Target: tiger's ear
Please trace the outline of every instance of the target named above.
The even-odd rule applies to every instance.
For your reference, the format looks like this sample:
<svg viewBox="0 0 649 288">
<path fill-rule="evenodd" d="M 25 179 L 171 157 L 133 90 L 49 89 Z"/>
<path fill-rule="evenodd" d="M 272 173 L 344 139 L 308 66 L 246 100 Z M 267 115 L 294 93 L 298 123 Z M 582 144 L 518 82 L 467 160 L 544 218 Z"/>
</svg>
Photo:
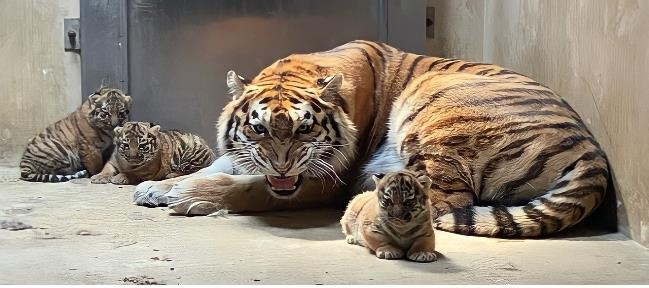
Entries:
<svg viewBox="0 0 649 288">
<path fill-rule="evenodd" d="M 376 173 L 378 174 L 374 174 L 373 173 L 372 178 L 375 183 L 376 187 L 378 187 L 380 180 L 386 175 L 382 173 Z"/>
<path fill-rule="evenodd" d="M 123 128 L 123 127 L 118 126 L 114 128 L 114 131 L 115 135 L 119 135 L 122 132 Z"/>
<path fill-rule="evenodd" d="M 159 133 L 160 129 L 161 129 L 160 125 L 154 125 L 156 126 L 152 126 L 148 131 L 153 134 L 155 134 Z"/>
<path fill-rule="evenodd" d="M 422 175 L 418 177 L 417 178 L 417 179 L 420 185 L 426 190 L 430 189 L 430 188 L 432 184 L 432 180 L 426 175 Z"/>
<path fill-rule="evenodd" d="M 340 106 L 344 105 L 345 103 L 339 93 L 342 86 L 343 80 L 343 75 L 339 73 L 332 76 L 329 76 L 323 79 L 319 79 L 317 84 L 322 87 L 320 98 L 324 101 Z"/>
<path fill-rule="evenodd" d="M 242 77 L 238 75 L 233 71 L 231 70 L 227 72 L 226 83 L 228 87 L 228 92 L 233 98 L 233 100 L 237 100 L 242 94 L 245 88 L 245 85 L 250 82 L 249 81 Z"/>
</svg>

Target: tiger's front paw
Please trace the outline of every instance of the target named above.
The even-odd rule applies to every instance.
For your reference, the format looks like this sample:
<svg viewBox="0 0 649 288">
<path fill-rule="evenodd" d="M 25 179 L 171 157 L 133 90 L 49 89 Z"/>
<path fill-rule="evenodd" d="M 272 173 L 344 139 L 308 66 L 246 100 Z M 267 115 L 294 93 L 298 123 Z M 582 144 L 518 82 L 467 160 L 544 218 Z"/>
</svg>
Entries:
<svg viewBox="0 0 649 288">
<path fill-rule="evenodd" d="M 164 180 L 162 181 L 146 181 L 142 182 L 136 186 L 134 196 L 133 195 L 134 201 L 137 205 L 154 207 L 159 206 L 168 205 L 168 199 L 164 195 L 170 190 L 173 185 L 173 182 L 169 184 L 169 180 Z"/>
<path fill-rule="evenodd" d="M 347 236 L 346 237 L 346 242 L 349 244 L 357 244 L 356 240 L 353 235 L 349 235 Z"/>
<path fill-rule="evenodd" d="M 91 183 L 96 184 L 106 184 L 111 182 L 111 176 L 109 175 L 99 174 L 95 174 L 97 175 L 93 175 L 90 179 Z"/>
<path fill-rule="evenodd" d="M 424 263 L 428 262 L 432 262 L 437 260 L 437 256 L 435 252 L 429 251 L 424 251 L 410 252 L 409 250 L 407 257 L 409 260 L 417 262 L 424 262 Z"/>
<path fill-rule="evenodd" d="M 174 185 L 169 192 L 164 195 L 169 201 L 169 207 L 177 213 L 185 215 L 208 215 L 227 208 L 222 203 L 225 194 L 230 192 L 232 181 L 229 175 L 222 173 L 215 174 L 203 177 L 191 178 L 181 181 Z"/>
<path fill-rule="evenodd" d="M 404 257 L 404 252 L 400 249 L 395 247 L 389 246 L 384 246 L 376 249 L 375 253 L 377 258 L 389 260 L 394 259 L 400 259 Z"/>
</svg>

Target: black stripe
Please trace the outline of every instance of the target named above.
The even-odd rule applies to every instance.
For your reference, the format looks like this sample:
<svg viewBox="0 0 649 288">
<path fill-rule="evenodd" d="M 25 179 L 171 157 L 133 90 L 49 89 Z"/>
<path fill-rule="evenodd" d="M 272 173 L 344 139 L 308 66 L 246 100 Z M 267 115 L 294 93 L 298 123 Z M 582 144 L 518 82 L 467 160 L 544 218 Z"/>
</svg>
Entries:
<svg viewBox="0 0 649 288">
<path fill-rule="evenodd" d="M 538 105 L 551 105 L 558 106 L 564 108 L 566 108 L 565 102 L 553 99 L 525 99 L 527 100 L 505 104 L 508 106 L 517 106 Z"/>
<path fill-rule="evenodd" d="M 558 144 L 546 148 L 535 158 L 533 163 L 529 166 L 525 174 L 521 177 L 510 181 L 502 185 L 497 194 L 506 198 L 521 186 L 541 175 L 544 171 L 545 165 L 550 158 L 554 156 L 567 151 L 575 147 L 584 141 L 588 140 L 588 137 L 580 136 L 571 136 L 565 138 Z"/>
<path fill-rule="evenodd" d="M 448 69 L 453 65 L 459 62 L 461 62 L 461 60 L 457 60 L 449 62 L 447 64 L 442 67 L 441 67 L 437 70 L 446 70 Z"/>
<path fill-rule="evenodd" d="M 525 151 L 526 147 L 525 147 L 511 154 L 501 154 L 491 159 L 487 163 L 484 167 L 482 175 L 480 181 L 480 195 L 484 194 L 485 184 L 486 179 L 490 179 L 492 173 L 496 172 L 496 168 L 503 162 L 511 161 L 520 157 Z"/>
<path fill-rule="evenodd" d="M 364 44 L 371 48 L 376 55 L 381 59 L 381 63 L 383 64 L 383 69 L 385 69 L 386 61 L 386 59 L 384 55 L 380 49 L 374 46 L 374 43 L 367 41 L 368 42 L 360 41 L 352 41 L 352 43 L 357 43 Z"/>
<path fill-rule="evenodd" d="M 517 140 L 512 142 L 498 151 L 498 153 L 500 153 L 511 150 L 517 148 L 518 148 L 526 144 L 528 144 L 540 136 L 540 134 L 536 134 L 526 138 Z"/>
<path fill-rule="evenodd" d="M 484 87 L 495 82 L 467 82 L 465 83 L 461 83 L 446 87 L 427 97 L 428 99 L 426 103 L 422 105 L 414 112 L 409 115 L 406 120 L 401 123 L 398 129 L 399 130 L 407 123 L 411 122 L 421 111 L 427 108 L 438 98 L 443 96 L 450 91 L 455 90 L 453 89 L 469 88 Z M 417 94 L 416 90 L 413 94 Z"/>
<path fill-rule="evenodd" d="M 467 208 L 454 209 L 452 213 L 453 213 L 454 223 L 453 231 L 458 233 L 467 235 L 471 235 L 475 234 L 475 212 L 473 207 L 465 207 Z"/>
<path fill-rule="evenodd" d="M 527 217 L 529 218 L 537 224 L 540 228 L 540 235 L 544 235 L 547 234 L 548 229 L 544 221 L 542 220 L 545 215 L 544 213 L 537 209 L 534 209 L 534 205 L 528 204 L 522 208 Z"/>
<path fill-rule="evenodd" d="M 509 134 L 522 133 L 536 130 L 547 129 L 555 129 L 566 130 L 575 129 L 580 130 L 581 126 L 577 124 L 569 122 L 565 122 L 561 123 L 556 123 L 546 124 L 532 125 L 513 129 L 509 130 L 503 132 Z"/>
<path fill-rule="evenodd" d="M 328 112 L 327 115 L 330 121 L 330 123 L 336 134 L 335 136 L 338 137 L 342 136 L 341 135 L 341 133 L 337 122 L 336 122 L 332 112 Z"/>
<path fill-rule="evenodd" d="M 264 104 L 272 100 L 274 98 L 272 97 L 266 97 L 264 98 L 257 103 L 259 104 Z"/>
<path fill-rule="evenodd" d="M 585 186 L 581 186 L 569 189 L 565 191 L 558 193 L 553 194 L 553 196 L 569 197 L 574 198 L 582 198 L 587 197 L 595 193 L 600 194 L 597 196 L 602 196 L 605 192 L 605 188 L 600 185 L 587 185 Z"/>
<path fill-rule="evenodd" d="M 560 214 L 576 214 L 578 215 L 577 219 L 579 219 L 585 215 L 586 209 L 582 205 L 575 203 L 571 203 L 567 202 L 559 203 L 553 202 L 546 198 L 539 198 L 542 204 L 548 209 Z M 567 224 L 575 224 L 573 223 L 565 223 L 565 217 L 560 217 L 561 223 L 561 227 Z"/>
<path fill-rule="evenodd" d="M 459 61 L 458 59 L 452 58 L 442 58 L 432 62 L 429 66 L 428 71 L 432 71 L 434 67 L 435 66 L 439 64 L 445 63 L 451 61 Z"/>
<path fill-rule="evenodd" d="M 476 72 L 476 75 L 485 75 L 490 72 L 494 70 L 495 69 L 490 68 L 488 69 L 487 69 Z"/>
<path fill-rule="evenodd" d="M 419 54 L 413 61 L 408 69 L 408 71 L 407 75 L 404 79 L 404 81 L 402 85 L 402 90 L 405 89 L 406 85 L 410 82 L 411 78 L 413 75 L 414 71 L 421 60 L 425 59 L 427 57 Z"/>
<path fill-rule="evenodd" d="M 463 64 L 455 71 L 458 71 L 459 72 L 471 67 L 483 65 L 491 65 L 491 64 L 476 62 L 468 62 Z"/>
<path fill-rule="evenodd" d="M 518 236 L 521 234 L 521 230 L 518 224 L 514 220 L 512 214 L 509 212 L 507 207 L 500 205 L 501 206 L 496 206 L 492 208 L 492 214 L 496 221 L 497 225 L 500 229 L 495 236 L 503 237 L 507 237 Z"/>
<path fill-rule="evenodd" d="M 533 116 L 556 116 L 568 118 L 575 120 L 577 120 L 577 119 L 570 115 L 565 114 L 561 111 L 543 110 L 529 110 L 531 111 L 518 112 L 513 115 L 524 117 Z"/>
<path fill-rule="evenodd" d="M 608 174 L 608 169 L 607 169 L 600 167 L 591 167 L 582 172 L 575 180 L 582 180 L 591 178 L 599 176 L 605 176 L 605 178 Z"/>
<path fill-rule="evenodd" d="M 515 75 L 524 76 L 514 71 L 509 70 L 505 69 L 502 70 L 496 73 L 489 75 L 490 76 L 510 75 Z"/>
<path fill-rule="evenodd" d="M 546 235 L 550 232 L 554 232 L 562 227 L 562 223 L 560 219 L 554 216 L 545 213 L 538 209 L 531 203 L 523 207 L 523 211 L 526 213 L 527 217 L 531 219 L 535 222 L 540 225 L 540 235 Z M 546 221 L 551 222 L 553 229 L 549 229 Z"/>
<path fill-rule="evenodd" d="M 402 52 L 401 57 L 396 65 L 396 72 L 392 74 L 394 74 L 393 78 L 392 78 L 389 86 L 389 90 L 390 92 L 394 91 L 393 88 L 399 78 L 398 76 L 402 69 L 401 70 L 401 65 L 402 67 L 403 63 L 409 54 L 407 53 Z M 404 82 L 407 82 L 408 80 L 409 79 L 404 79 Z"/>
<path fill-rule="evenodd" d="M 576 165 L 581 161 L 590 161 L 595 159 L 599 157 L 604 158 L 601 151 L 599 150 L 595 150 L 597 151 L 590 151 L 583 154 L 576 160 L 574 161 L 569 165 L 565 167 L 561 174 L 560 178 L 564 177 L 566 175 L 570 172 L 575 169 Z"/>
<path fill-rule="evenodd" d="M 521 93 L 533 95 L 541 95 L 549 97 L 553 97 L 555 96 L 554 92 L 547 90 L 534 89 L 526 88 L 501 88 L 503 89 L 497 89 L 492 91 L 495 92 L 516 93 Z"/>
</svg>

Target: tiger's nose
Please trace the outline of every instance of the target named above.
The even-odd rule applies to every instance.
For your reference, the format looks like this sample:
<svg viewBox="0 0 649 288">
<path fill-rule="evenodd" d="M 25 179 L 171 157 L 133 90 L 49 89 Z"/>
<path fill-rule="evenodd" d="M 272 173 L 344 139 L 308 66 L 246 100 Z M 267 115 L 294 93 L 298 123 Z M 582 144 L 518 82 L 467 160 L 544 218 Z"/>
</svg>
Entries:
<svg viewBox="0 0 649 288">
<path fill-rule="evenodd" d="M 290 163 L 284 163 L 283 165 L 281 164 L 276 164 L 275 167 L 276 171 L 282 175 L 282 176 L 286 176 L 284 175 L 289 172 L 290 168 Z"/>
<path fill-rule="evenodd" d="M 404 215 L 405 210 L 398 206 L 394 206 L 389 212 L 390 216 L 393 217 L 398 218 L 402 218 Z"/>
<path fill-rule="evenodd" d="M 111 116 L 111 125 L 113 126 L 117 126 L 119 123 L 120 125 L 118 117 L 116 115 L 112 115 L 114 116 Z"/>
</svg>

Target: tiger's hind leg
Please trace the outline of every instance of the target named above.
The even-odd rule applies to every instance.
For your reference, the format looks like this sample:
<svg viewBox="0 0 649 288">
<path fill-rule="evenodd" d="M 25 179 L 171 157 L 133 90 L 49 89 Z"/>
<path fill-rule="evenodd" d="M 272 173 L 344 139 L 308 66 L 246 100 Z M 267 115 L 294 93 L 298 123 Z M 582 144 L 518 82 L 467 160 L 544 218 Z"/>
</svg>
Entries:
<svg viewBox="0 0 649 288">
<path fill-rule="evenodd" d="M 407 169 L 428 175 L 432 181 L 431 188 L 429 192 L 429 201 L 431 201 L 431 218 L 434 219 L 462 208 L 471 207 L 474 203 L 475 195 L 470 170 L 466 165 L 464 159 L 460 157 L 455 157 L 444 154 L 436 153 L 422 153 L 411 156 L 408 162 Z"/>
</svg>

